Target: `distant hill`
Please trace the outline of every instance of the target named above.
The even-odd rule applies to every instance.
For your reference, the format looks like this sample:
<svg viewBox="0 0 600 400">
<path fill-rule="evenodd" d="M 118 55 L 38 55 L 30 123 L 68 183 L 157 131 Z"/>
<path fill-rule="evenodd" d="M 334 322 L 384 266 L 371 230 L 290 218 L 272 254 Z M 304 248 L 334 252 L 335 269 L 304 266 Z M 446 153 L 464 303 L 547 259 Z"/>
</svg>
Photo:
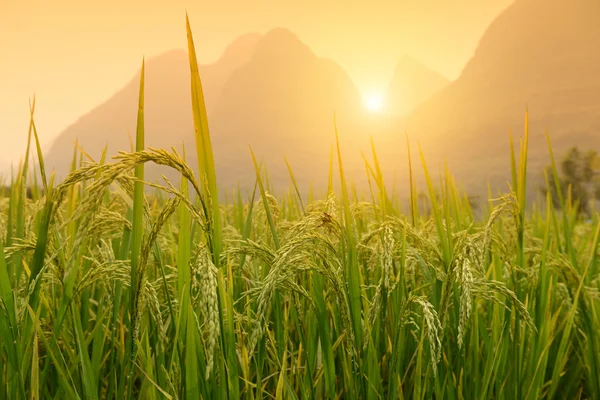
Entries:
<svg viewBox="0 0 600 400">
<path fill-rule="evenodd" d="M 248 168 L 250 160 L 249 144 L 260 159 L 266 163 L 271 179 L 277 183 L 282 182 L 289 186 L 289 176 L 284 161 L 284 154 L 293 167 L 297 178 L 306 185 L 310 179 L 325 180 L 330 148 L 334 137 L 334 112 L 337 113 L 340 130 L 347 139 L 357 132 L 363 110 L 360 94 L 345 71 L 336 62 L 318 57 L 289 30 L 278 28 L 267 33 L 257 45 L 253 56 L 247 64 L 235 71 L 224 87 L 212 120 L 214 144 L 221 170 L 236 168 L 234 177 L 252 182 L 255 172 Z M 222 179 L 226 183 L 228 173 L 224 173 Z M 361 155 L 356 151 L 357 161 Z"/>
<path fill-rule="evenodd" d="M 388 94 L 388 103 L 398 111 L 391 115 L 373 115 L 363 110 L 360 95 L 345 71 L 333 61 L 318 57 L 289 30 L 277 28 L 263 35 L 246 35 L 235 41 L 217 62 L 200 68 L 214 148 L 219 184 L 228 188 L 240 181 L 246 186 L 252 185 L 254 174 L 249 153 L 249 144 L 268 168 L 271 184 L 288 188 L 289 179 L 283 156 L 288 158 L 301 185 L 326 181 L 329 151 L 334 139 L 333 116 L 335 111 L 343 149 L 345 167 L 357 184 L 364 183 L 365 167 L 359 150 L 369 153 L 368 137 L 372 135 L 388 182 L 396 181 L 402 196 L 407 176 L 406 132 L 411 140 L 416 174 L 421 170 L 417 149 L 417 141 L 435 178 L 444 161 L 469 193 L 486 195 L 488 182 L 496 189 L 506 190 L 510 178 L 509 155 L 509 131 L 513 131 L 518 153 L 518 138 L 522 135 L 526 106 L 530 114 L 529 181 L 533 187 L 541 183 L 537 176 L 548 161 L 544 130 L 549 131 L 557 156 L 576 143 L 581 148 L 600 148 L 600 23 L 600 3 L 595 0 L 517 0 L 488 27 L 471 59 L 455 82 L 448 83 L 438 74 L 410 58 L 401 59 Z M 190 163 L 195 164 L 187 53 L 178 49 L 147 61 L 146 112 L 147 147 L 178 148 L 185 142 Z M 75 139 L 96 158 L 107 141 L 112 155 L 119 149 L 129 149 L 129 135 L 134 136 L 139 78 L 139 72 L 129 84 L 105 102 L 82 117 L 61 134 L 47 154 L 46 163 L 57 168 L 59 177 L 66 174 Z M 158 179 L 158 171 L 149 166 L 146 178 Z"/>
<path fill-rule="evenodd" d="M 167 148 L 174 147 L 180 150 L 184 141 L 191 145 L 193 136 L 193 125 L 191 103 L 189 63 L 187 52 L 183 50 L 174 50 L 146 61 L 145 92 L 145 127 L 147 147 Z M 84 115 L 59 135 L 45 156 L 45 161 L 48 166 L 56 168 L 57 176 L 64 178 L 68 172 L 75 141 L 87 152 L 98 160 L 105 145 L 108 145 L 109 154 L 114 154 L 119 150 L 129 150 L 135 137 L 140 71 L 128 84 L 103 103 Z M 257 34 L 249 34 L 241 37 L 229 45 L 221 57 L 213 64 L 200 66 L 208 112 L 212 114 L 212 108 L 218 100 L 223 86 L 234 70 L 248 61 L 252 55 L 254 48 L 261 36 Z"/>
<path fill-rule="evenodd" d="M 268 165 L 271 182 L 289 185 L 289 177 L 284 162 L 285 154 L 302 184 L 308 184 L 308 180 L 316 176 L 326 180 L 329 151 L 334 137 L 334 112 L 337 112 L 339 129 L 344 133 L 344 143 L 367 140 L 367 134 L 359 138 L 353 135 L 361 126 L 360 119 L 363 112 L 358 91 L 345 71 L 333 61 L 317 57 L 292 32 L 278 27 L 263 35 L 246 35 L 235 41 L 217 62 L 200 68 L 215 153 L 219 183 L 226 188 L 236 184 L 238 180 L 247 185 L 252 185 L 254 177 L 249 149 L 251 144 L 257 156 Z M 145 114 L 147 147 L 178 148 L 185 142 L 189 162 L 195 165 L 195 153 L 190 95 L 189 66 L 186 51 L 176 50 L 148 60 L 146 66 Z M 98 157 L 105 144 L 109 143 L 109 153 L 114 154 L 118 150 L 128 150 L 135 135 L 139 72 L 129 84 L 105 102 L 82 117 L 59 136 L 46 156 L 47 165 L 56 167 L 59 176 L 65 177 L 76 138 L 85 150 Z M 159 177 L 157 170 L 149 166 L 146 176 L 150 181 Z M 361 159 L 357 151 L 356 161 Z M 357 165 L 364 169 L 361 161 Z"/>
<path fill-rule="evenodd" d="M 400 60 L 396 68 L 386 96 L 386 106 L 389 111 L 397 115 L 403 116 L 413 111 L 418 106 L 448 85 L 450 81 L 439 73 L 431 69 L 419 61 L 409 56 L 404 56 Z"/>
<path fill-rule="evenodd" d="M 582 148 L 600 148 L 600 23 L 600 3 L 593 0 L 575 0 L 567 2 L 559 0 L 517 0 L 492 23 L 483 36 L 473 56 L 458 79 L 416 109 L 403 124 L 411 137 L 420 142 L 428 159 L 442 161 L 445 157 L 451 170 L 472 191 L 485 192 L 488 180 L 496 187 L 504 189 L 509 178 L 509 130 L 513 130 L 518 153 L 518 139 L 523 133 L 525 109 L 530 111 L 530 160 L 529 171 L 533 174 L 539 173 L 547 161 L 548 150 L 545 141 L 545 130 L 548 129 L 556 153 L 561 154 L 569 146 L 577 144 Z"/>
</svg>

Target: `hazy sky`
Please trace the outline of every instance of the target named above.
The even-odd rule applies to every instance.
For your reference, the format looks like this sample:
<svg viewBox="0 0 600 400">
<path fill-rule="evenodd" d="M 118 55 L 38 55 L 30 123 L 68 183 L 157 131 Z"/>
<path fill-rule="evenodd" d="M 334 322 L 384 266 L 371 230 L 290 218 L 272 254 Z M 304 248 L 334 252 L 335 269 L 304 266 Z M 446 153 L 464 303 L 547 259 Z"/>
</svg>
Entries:
<svg viewBox="0 0 600 400">
<path fill-rule="evenodd" d="M 36 123 L 43 145 L 49 145 L 58 134 L 80 116 L 105 100 L 129 81 L 140 66 L 142 56 L 151 57 L 170 49 L 185 47 L 185 10 L 189 13 L 200 62 L 213 62 L 227 45 L 239 35 L 250 32 L 264 33 L 273 27 L 282 26 L 290 29 L 318 55 L 334 59 L 346 69 L 362 93 L 385 91 L 398 60 L 404 54 L 412 55 L 452 79 L 456 78 L 471 55 L 488 24 L 514 0 L 395 0 L 377 1 L 308 0 L 298 1 L 270 0 L 93 0 L 0 0 L 0 161 L 18 161 L 24 150 L 29 117 L 29 98 L 36 93 Z"/>
</svg>

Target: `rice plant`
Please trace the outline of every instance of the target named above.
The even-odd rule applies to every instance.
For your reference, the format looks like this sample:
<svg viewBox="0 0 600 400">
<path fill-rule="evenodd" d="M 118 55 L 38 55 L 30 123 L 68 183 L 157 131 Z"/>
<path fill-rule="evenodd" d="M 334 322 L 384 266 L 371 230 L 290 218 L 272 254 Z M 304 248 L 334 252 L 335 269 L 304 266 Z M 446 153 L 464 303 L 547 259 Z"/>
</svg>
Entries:
<svg viewBox="0 0 600 400">
<path fill-rule="evenodd" d="M 371 159 L 364 157 L 371 186 L 371 202 L 361 201 L 350 188 L 338 144 L 331 155 L 327 197 L 303 199 L 289 162 L 290 193 L 269 193 L 266 172 L 250 150 L 257 178 L 251 193 L 219 187 L 192 34 L 187 24 L 198 172 L 188 166 L 184 151 L 144 148 L 144 67 L 141 76 L 135 150 L 95 161 L 75 150 L 70 176 L 58 184 L 45 168 L 31 107 L 31 120 L 27 152 L 8 190 L 0 192 L 0 399 L 113 399 L 130 398 L 155 399 L 382 399 L 600 399 L 600 282 L 598 251 L 600 224 L 597 214 L 588 224 L 580 220 L 570 198 L 560 198 L 560 212 L 549 197 L 532 208 L 526 203 L 528 129 L 526 124 L 520 152 L 506 149 L 512 163 L 512 190 L 490 202 L 482 218 L 475 219 L 467 195 L 459 190 L 447 170 L 436 186 L 421 153 L 431 215 L 420 215 L 412 173 L 418 166 L 406 161 L 411 174 L 409 212 L 405 216 L 394 192 L 386 187 L 373 143 Z M 178 171 L 180 182 L 145 183 L 144 166 L 150 162 Z M 29 157 L 32 145 L 37 151 L 37 168 Z M 342 135 L 332 122 L 332 138 Z M 223 201 L 223 188 L 234 194 Z"/>
</svg>

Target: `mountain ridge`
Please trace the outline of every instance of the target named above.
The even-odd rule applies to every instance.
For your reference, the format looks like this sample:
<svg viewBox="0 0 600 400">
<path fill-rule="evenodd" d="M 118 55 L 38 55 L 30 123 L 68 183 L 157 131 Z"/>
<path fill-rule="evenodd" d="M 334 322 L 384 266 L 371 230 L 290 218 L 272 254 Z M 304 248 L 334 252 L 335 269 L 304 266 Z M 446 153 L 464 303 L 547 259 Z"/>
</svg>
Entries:
<svg viewBox="0 0 600 400">
<path fill-rule="evenodd" d="M 403 122 L 408 132 L 417 139 L 432 160 L 446 161 L 459 180 L 479 193 L 487 193 L 487 183 L 492 181 L 492 187 L 506 189 L 510 174 L 509 155 L 509 134 L 512 130 L 518 148 L 518 138 L 523 135 L 525 112 L 529 111 L 530 150 L 529 155 L 530 172 L 538 175 L 549 160 L 545 134 L 549 132 L 556 155 L 560 156 L 569 146 L 579 143 L 591 148 L 600 149 L 599 134 L 600 128 L 600 71 L 600 27 L 595 21 L 600 18 L 600 4 L 587 0 L 577 0 L 567 4 L 557 1 L 545 3 L 541 8 L 538 0 L 518 0 L 495 19 L 484 33 L 474 54 L 456 80 L 417 107 Z M 541 184 L 539 174 L 532 183 Z"/>
<path fill-rule="evenodd" d="M 234 185 L 240 180 L 252 182 L 254 174 L 248 167 L 250 162 L 248 145 L 252 145 L 258 156 L 262 157 L 267 165 L 281 166 L 287 143 L 293 151 L 287 151 L 290 162 L 298 165 L 298 179 L 307 184 L 311 174 L 303 172 L 305 165 L 313 165 L 329 152 L 329 144 L 324 151 L 306 145 L 309 137 L 313 144 L 326 133 L 333 139 L 333 115 L 337 112 L 339 125 L 343 127 L 358 125 L 343 122 L 360 110 L 360 95 L 346 71 L 334 61 L 318 57 L 291 31 L 281 28 L 276 28 L 263 35 L 244 35 L 229 46 L 215 63 L 199 66 L 220 183 L 226 186 Z M 186 51 L 175 49 L 147 60 L 145 82 L 145 119 L 146 147 L 169 148 L 174 147 L 179 151 L 183 143 L 188 148 L 188 162 L 195 166 L 194 141 L 189 82 L 189 64 Z M 106 143 L 110 143 L 109 154 L 114 154 L 119 150 L 130 148 L 130 139 L 135 131 L 140 73 L 139 69 L 130 81 L 106 101 L 86 113 L 61 133 L 46 153 L 46 165 L 57 168 L 58 177 L 66 177 L 76 137 L 83 149 L 97 159 Z M 160 176 L 156 167 L 148 164 L 146 176 L 157 180 Z M 280 175 L 275 181 L 288 183 L 289 176 Z"/>
</svg>

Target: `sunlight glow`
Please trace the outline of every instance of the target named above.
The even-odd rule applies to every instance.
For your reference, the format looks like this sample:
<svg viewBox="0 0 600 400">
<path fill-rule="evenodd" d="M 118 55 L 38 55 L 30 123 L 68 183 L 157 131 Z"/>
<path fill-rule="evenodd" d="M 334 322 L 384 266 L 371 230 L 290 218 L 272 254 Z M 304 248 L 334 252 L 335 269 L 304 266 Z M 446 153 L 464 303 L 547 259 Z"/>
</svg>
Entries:
<svg viewBox="0 0 600 400">
<path fill-rule="evenodd" d="M 368 93 L 364 98 L 364 105 L 366 109 L 372 112 L 381 112 L 384 107 L 384 102 L 383 95 L 376 93 Z"/>
</svg>

